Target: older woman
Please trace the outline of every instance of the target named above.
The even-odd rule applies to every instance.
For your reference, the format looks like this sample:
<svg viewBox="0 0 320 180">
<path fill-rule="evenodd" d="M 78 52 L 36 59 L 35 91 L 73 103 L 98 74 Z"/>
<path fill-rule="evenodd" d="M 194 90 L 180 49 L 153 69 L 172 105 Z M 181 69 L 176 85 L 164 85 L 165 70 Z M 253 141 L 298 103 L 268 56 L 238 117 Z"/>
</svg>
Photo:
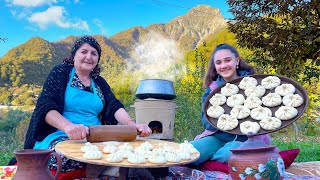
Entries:
<svg viewBox="0 0 320 180">
<path fill-rule="evenodd" d="M 151 130 L 146 124 L 136 124 L 126 111 L 123 105 L 114 95 L 111 91 L 110 87 L 106 81 L 99 75 L 99 61 L 101 54 L 101 48 L 97 41 L 92 36 L 84 36 L 76 41 L 72 49 L 70 57 L 64 60 L 63 63 L 56 66 L 52 69 L 45 82 L 40 96 L 38 100 L 29 125 L 24 146 L 25 149 L 55 149 L 55 145 L 59 142 L 66 140 L 79 140 L 84 139 L 89 132 L 88 126 L 93 125 L 108 125 L 115 124 L 134 125 L 140 133 L 140 136 L 147 136 L 151 134 Z M 83 168 L 85 164 L 65 158 L 63 158 L 63 163 L 62 172 L 68 172 Z M 49 163 L 50 169 L 56 170 L 56 161 L 53 156 Z"/>
</svg>

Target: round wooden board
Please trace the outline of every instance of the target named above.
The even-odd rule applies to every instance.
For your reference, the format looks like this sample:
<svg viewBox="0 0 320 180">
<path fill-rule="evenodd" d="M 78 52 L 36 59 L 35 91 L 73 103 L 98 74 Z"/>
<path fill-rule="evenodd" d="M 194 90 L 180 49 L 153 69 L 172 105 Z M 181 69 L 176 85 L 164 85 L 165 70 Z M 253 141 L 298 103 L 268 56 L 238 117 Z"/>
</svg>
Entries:
<svg viewBox="0 0 320 180">
<path fill-rule="evenodd" d="M 260 135 L 269 133 L 277 131 L 289 125 L 301 117 L 306 110 L 308 106 L 308 96 L 306 90 L 297 82 L 289 78 L 283 76 L 279 76 L 270 74 L 253 74 L 255 75 L 250 75 L 250 77 L 254 77 L 258 81 L 258 85 L 261 85 L 261 80 L 269 76 L 276 76 L 281 79 L 281 84 L 288 83 L 288 84 L 292 84 L 295 88 L 296 89 L 295 94 L 299 94 L 304 100 L 303 104 L 300 106 L 295 108 L 298 110 L 298 115 L 293 118 L 288 120 L 284 120 L 283 119 L 282 124 L 279 128 L 272 130 L 265 130 L 261 127 L 260 129 L 256 135 Z M 225 131 L 220 129 L 217 127 L 217 123 L 218 119 L 210 117 L 209 117 L 206 112 L 205 114 L 210 124 L 214 126 L 216 128 L 222 131 L 227 132 L 232 134 L 243 135 L 240 130 L 240 123 L 247 121 L 259 122 L 259 121 L 252 119 L 250 116 L 244 119 L 239 120 L 239 125 L 234 129 L 229 131 Z M 211 105 L 209 101 L 212 96 L 217 93 L 221 93 L 221 88 L 225 86 L 225 84 L 222 85 L 210 93 L 205 101 L 204 106 L 205 113 Z M 221 106 L 225 109 L 225 114 L 230 114 L 231 109 L 225 102 L 225 104 Z M 234 84 L 238 86 L 240 82 L 244 77 L 241 77 L 234 80 L 229 82 L 229 83 Z M 272 111 L 272 116 L 275 117 L 275 111 L 277 111 L 280 106 L 283 106 L 283 104 L 280 105 L 275 107 L 268 108 Z M 268 89 L 264 95 L 265 96 L 270 93 L 274 93 L 275 92 L 275 88 L 271 89 Z M 245 98 L 247 98 L 243 90 L 239 88 L 239 94 L 243 94 Z M 261 106 L 265 107 L 264 105 Z"/>
<path fill-rule="evenodd" d="M 112 166 L 124 167 L 145 168 L 152 168 L 167 167 L 175 165 L 187 164 L 197 160 L 201 154 L 197 153 L 191 154 L 191 159 L 189 160 L 184 160 L 178 163 L 168 162 L 164 164 L 157 164 L 149 163 L 147 160 L 147 163 L 141 164 L 133 164 L 129 162 L 125 158 L 122 162 L 116 163 L 111 163 L 106 161 L 105 158 L 107 154 L 103 154 L 103 158 L 99 160 L 89 160 L 82 157 L 84 153 L 80 150 L 82 146 L 85 146 L 86 141 L 79 141 L 69 140 L 58 143 L 55 147 L 56 152 L 60 153 L 67 157 L 68 158 L 82 162 L 99 165 Z M 158 143 L 167 143 L 169 147 L 170 146 L 177 148 L 179 148 L 179 144 L 177 143 L 162 140 L 148 139 L 144 139 L 137 139 L 136 140 L 127 142 L 128 143 L 134 148 L 138 147 L 138 146 L 146 141 L 147 141 L 153 145 L 154 147 L 158 147 Z M 98 146 L 100 151 L 102 152 L 103 148 L 103 147 L 107 145 L 101 142 L 99 143 L 91 143 Z M 118 146 L 124 143 L 125 142 L 119 142 Z"/>
</svg>

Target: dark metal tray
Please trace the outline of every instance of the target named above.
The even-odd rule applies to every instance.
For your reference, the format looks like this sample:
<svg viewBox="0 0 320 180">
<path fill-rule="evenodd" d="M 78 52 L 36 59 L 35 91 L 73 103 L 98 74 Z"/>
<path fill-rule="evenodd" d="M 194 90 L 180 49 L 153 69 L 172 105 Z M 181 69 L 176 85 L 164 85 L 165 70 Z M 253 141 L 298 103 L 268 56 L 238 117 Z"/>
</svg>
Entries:
<svg viewBox="0 0 320 180">
<path fill-rule="evenodd" d="M 277 131 L 289 125 L 301 117 L 307 108 L 308 106 L 308 98 L 306 90 L 297 82 L 289 78 L 282 76 L 275 75 L 269 74 L 255 74 L 250 76 L 250 77 L 254 77 L 258 81 L 258 85 L 261 85 L 261 80 L 269 76 L 276 76 L 280 78 L 281 82 L 281 84 L 288 83 L 292 84 L 296 89 L 295 94 L 299 94 L 304 100 L 303 104 L 300 106 L 295 108 L 298 110 L 298 115 L 293 118 L 289 120 L 282 120 L 282 124 L 278 129 L 272 130 L 265 130 L 261 127 L 260 129 L 256 135 L 260 135 L 269 133 Z M 206 116 L 209 121 L 209 123 L 219 130 L 233 134 L 242 135 L 243 135 L 240 130 L 240 124 L 245 121 L 248 121 L 259 122 L 259 121 L 252 119 L 250 116 L 244 119 L 239 120 L 239 124 L 238 125 L 235 129 L 228 131 L 222 130 L 217 127 L 217 121 L 218 119 L 208 116 L 206 112 L 207 110 L 211 105 L 209 101 L 209 100 L 214 94 L 218 93 L 222 90 L 220 89 L 226 85 L 224 83 L 223 85 L 219 87 L 210 93 L 205 101 L 204 107 L 205 113 Z M 283 104 L 278 105 L 280 106 L 272 107 L 268 107 L 272 112 L 272 116 L 275 117 L 275 111 L 277 111 L 279 107 L 283 105 Z M 234 84 L 238 86 L 243 77 L 241 77 L 234 80 L 229 82 L 229 83 Z M 225 114 L 230 114 L 231 108 L 225 104 L 221 106 L 225 109 Z M 264 95 L 265 97 L 268 93 L 272 92 L 275 92 L 275 88 L 271 89 L 267 89 L 265 94 Z M 246 99 L 246 96 L 243 90 L 239 88 L 239 94 L 243 94 Z M 265 107 L 264 105 L 261 106 Z"/>
</svg>

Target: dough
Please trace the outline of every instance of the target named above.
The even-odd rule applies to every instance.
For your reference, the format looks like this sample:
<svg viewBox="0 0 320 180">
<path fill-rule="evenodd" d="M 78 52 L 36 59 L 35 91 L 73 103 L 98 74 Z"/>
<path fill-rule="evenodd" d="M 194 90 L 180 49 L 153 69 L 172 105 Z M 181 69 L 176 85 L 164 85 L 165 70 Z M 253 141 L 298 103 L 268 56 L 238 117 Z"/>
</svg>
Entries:
<svg viewBox="0 0 320 180">
<path fill-rule="evenodd" d="M 277 87 L 276 86 L 275 93 L 276 93 L 282 96 L 284 96 L 290 94 L 294 94 L 295 90 L 295 87 L 291 84 L 283 84 L 281 85 Z"/>
<path fill-rule="evenodd" d="M 304 101 L 302 97 L 298 94 L 287 94 L 289 95 L 285 95 L 283 98 L 283 103 L 285 106 L 298 107 L 302 105 Z"/>
<path fill-rule="evenodd" d="M 103 159 L 101 158 L 103 157 L 101 152 L 98 150 L 88 150 L 83 154 L 83 158 L 93 160 Z"/>
<path fill-rule="evenodd" d="M 109 162 L 116 163 L 121 162 L 123 159 L 122 155 L 118 153 L 110 153 L 112 154 L 108 154 L 105 159 L 107 159 L 105 160 Z"/>
<path fill-rule="evenodd" d="M 259 122 L 260 125 L 263 129 L 268 130 L 274 130 L 280 127 L 282 123 L 281 120 L 275 117 L 267 117 L 265 118 Z"/>
<path fill-rule="evenodd" d="M 214 105 L 218 105 L 219 106 L 225 104 L 227 99 L 225 95 L 218 93 L 214 94 L 210 99 L 210 101 L 209 99 L 210 104 Z"/>
<path fill-rule="evenodd" d="M 260 130 L 260 126 L 257 122 L 245 121 L 241 123 L 240 124 L 240 130 L 242 133 L 247 135 L 249 132 L 253 132 L 251 133 L 255 134 Z"/>
<path fill-rule="evenodd" d="M 164 155 L 157 153 L 153 153 L 148 157 L 148 161 L 151 163 L 158 164 L 163 164 L 167 162 L 167 160 Z"/>
<path fill-rule="evenodd" d="M 262 96 L 262 101 L 263 105 L 264 105 L 268 107 L 274 107 L 280 105 L 282 103 L 282 99 L 280 95 L 276 93 L 269 93 L 269 94 L 263 97 Z"/>
<path fill-rule="evenodd" d="M 238 125 L 238 121 L 235 117 L 225 114 L 224 114 L 220 116 L 217 122 L 217 127 L 222 130 L 231 130 L 237 127 Z"/>
<path fill-rule="evenodd" d="M 254 87 L 257 86 L 258 83 L 256 79 L 252 77 L 245 77 L 240 81 L 239 86 L 239 88 L 244 90 L 250 87 Z"/>
<path fill-rule="evenodd" d="M 128 144 L 130 143 L 124 143 L 124 144 L 119 146 L 118 149 L 121 150 L 126 150 L 133 151 L 133 147 L 130 145 Z"/>
<path fill-rule="evenodd" d="M 238 106 L 233 107 L 230 112 L 230 115 L 237 118 L 238 119 L 243 119 L 249 116 L 250 114 L 250 109 L 248 107 L 244 106 L 236 105 Z"/>
<path fill-rule="evenodd" d="M 225 111 L 224 110 L 221 106 L 214 105 L 212 106 L 207 109 L 207 112 L 208 116 L 209 116 L 213 118 L 217 118 L 221 116 Z"/>
<path fill-rule="evenodd" d="M 254 120 L 261 120 L 267 117 L 271 117 L 272 115 L 272 111 L 268 108 L 260 106 L 259 107 L 252 109 L 250 115 Z"/>
<path fill-rule="evenodd" d="M 82 146 L 80 150 L 82 151 L 80 152 L 86 152 L 88 150 L 95 150 L 99 151 L 99 148 L 95 145 L 94 145 L 89 142 L 88 142 L 84 144 L 86 145 L 84 146 Z"/>
<path fill-rule="evenodd" d="M 239 88 L 235 85 L 234 84 L 226 83 L 226 84 L 225 86 L 221 88 L 221 94 L 222 94 L 226 96 L 230 96 L 238 93 L 239 92 Z"/>
<path fill-rule="evenodd" d="M 169 153 L 165 154 L 165 157 L 168 162 L 172 162 L 176 163 L 181 161 L 182 160 L 180 156 L 175 153 Z"/>
<path fill-rule="evenodd" d="M 244 96 L 241 94 L 234 94 L 236 95 L 231 95 L 231 96 L 227 98 L 227 104 L 229 107 L 233 107 L 237 105 L 243 105 L 243 104 L 245 100 Z"/>
<path fill-rule="evenodd" d="M 281 81 L 277 76 L 269 76 L 267 77 L 263 79 L 262 78 L 261 85 L 265 87 L 265 89 L 271 89 L 276 87 L 280 85 Z"/>
<path fill-rule="evenodd" d="M 246 88 L 244 92 L 247 97 L 252 96 L 257 97 L 261 97 L 265 94 L 266 90 L 264 87 L 264 86 L 261 85 L 257 85 L 259 86 L 249 87 L 247 89 Z"/>
<path fill-rule="evenodd" d="M 262 100 L 261 102 L 260 98 L 253 96 L 249 96 L 244 102 L 244 106 L 248 107 L 249 109 L 253 109 L 258 107 L 262 105 Z"/>
<path fill-rule="evenodd" d="M 135 164 L 141 164 L 146 163 L 146 161 L 145 157 L 138 154 L 133 154 L 129 156 L 127 160 L 128 160 L 128 162 Z"/>
<path fill-rule="evenodd" d="M 275 115 L 278 119 L 283 120 L 289 120 L 293 118 L 298 114 L 298 110 L 293 107 L 287 106 L 281 106 L 275 113 Z"/>
<path fill-rule="evenodd" d="M 103 153 L 114 153 L 118 150 L 116 146 L 112 145 L 108 145 L 103 148 Z"/>
</svg>

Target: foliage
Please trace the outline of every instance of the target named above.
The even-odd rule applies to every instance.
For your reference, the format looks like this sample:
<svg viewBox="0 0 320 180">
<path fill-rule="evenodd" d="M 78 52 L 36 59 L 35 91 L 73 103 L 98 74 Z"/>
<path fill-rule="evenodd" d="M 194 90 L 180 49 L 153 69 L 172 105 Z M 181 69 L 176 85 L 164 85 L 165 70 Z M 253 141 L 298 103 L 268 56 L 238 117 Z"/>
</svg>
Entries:
<svg viewBox="0 0 320 180">
<path fill-rule="evenodd" d="M 230 11 L 234 16 L 233 21 L 229 22 L 229 27 L 230 31 L 236 34 L 240 46 L 248 48 L 254 52 L 251 61 L 264 69 L 267 73 L 274 70 L 278 74 L 293 78 L 297 78 L 300 72 L 306 72 L 307 78 L 303 80 L 307 81 L 312 77 L 319 77 L 320 74 L 319 67 L 305 66 L 308 60 L 312 60 L 310 64 L 320 66 L 320 13 L 319 9 L 320 5 L 319 1 L 313 0 L 309 1 L 305 0 L 301 1 L 291 0 L 269 1 L 270 0 L 246 0 L 242 1 L 232 0 L 228 0 Z"/>
<path fill-rule="evenodd" d="M 7 132 L 5 131 L 11 131 L 15 130 L 15 129 L 20 121 L 27 118 L 31 116 L 31 113 L 29 112 L 25 112 L 21 110 L 17 109 L 18 110 L 10 109 L 7 111 L 3 112 L 0 118 L 0 127 L 1 131 Z"/>
</svg>

